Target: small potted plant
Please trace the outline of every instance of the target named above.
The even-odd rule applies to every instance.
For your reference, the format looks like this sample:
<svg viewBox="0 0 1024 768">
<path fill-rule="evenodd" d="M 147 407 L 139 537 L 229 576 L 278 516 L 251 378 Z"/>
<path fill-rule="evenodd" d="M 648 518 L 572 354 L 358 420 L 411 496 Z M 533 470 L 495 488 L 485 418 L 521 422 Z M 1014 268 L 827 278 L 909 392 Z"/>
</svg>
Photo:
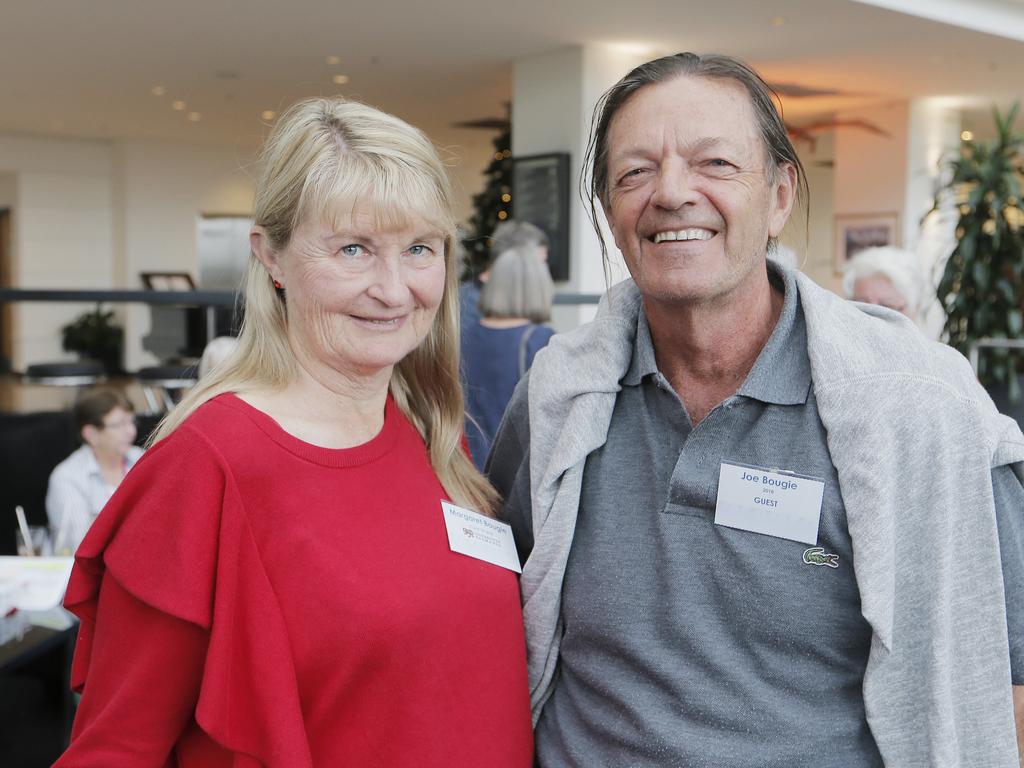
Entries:
<svg viewBox="0 0 1024 768">
<path fill-rule="evenodd" d="M 958 155 L 950 163 L 952 174 L 949 182 L 938 191 L 933 212 L 952 195 L 958 210 L 955 247 L 947 262 L 936 294 L 946 314 L 944 330 L 948 343 L 966 355 L 978 339 L 1024 339 L 1024 214 L 1021 197 L 1021 185 L 1024 168 L 1024 135 L 1012 131 L 1019 105 L 1014 105 L 1005 116 L 993 109 L 997 138 L 983 142 L 963 141 Z M 978 377 L 1004 410 L 1022 410 L 1020 376 L 1024 369 L 1024 352 L 1003 348 L 980 350 Z"/>
<path fill-rule="evenodd" d="M 121 372 L 124 331 L 116 322 L 114 312 L 110 310 L 103 310 L 102 304 L 97 304 L 95 310 L 84 313 L 62 328 L 62 346 L 65 351 L 74 352 L 84 359 L 90 359 L 100 362 L 109 374 L 115 374 Z"/>
</svg>

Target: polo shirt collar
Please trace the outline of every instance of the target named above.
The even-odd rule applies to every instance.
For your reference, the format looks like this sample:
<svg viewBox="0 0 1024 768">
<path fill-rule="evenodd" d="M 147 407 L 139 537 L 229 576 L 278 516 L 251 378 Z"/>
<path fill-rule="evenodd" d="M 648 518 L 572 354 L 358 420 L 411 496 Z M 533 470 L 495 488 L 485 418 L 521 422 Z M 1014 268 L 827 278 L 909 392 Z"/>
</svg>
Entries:
<svg viewBox="0 0 1024 768">
<path fill-rule="evenodd" d="M 777 324 L 737 394 L 767 403 L 782 405 L 806 404 L 811 384 L 811 374 L 806 339 L 806 330 L 802 314 L 799 310 L 799 296 L 794 271 L 782 269 L 769 259 L 768 264 L 769 278 L 774 286 L 784 291 L 784 302 Z M 636 386 L 646 377 L 659 373 L 646 313 L 642 309 L 638 314 L 636 339 L 630 366 L 622 380 L 623 385 Z"/>
</svg>

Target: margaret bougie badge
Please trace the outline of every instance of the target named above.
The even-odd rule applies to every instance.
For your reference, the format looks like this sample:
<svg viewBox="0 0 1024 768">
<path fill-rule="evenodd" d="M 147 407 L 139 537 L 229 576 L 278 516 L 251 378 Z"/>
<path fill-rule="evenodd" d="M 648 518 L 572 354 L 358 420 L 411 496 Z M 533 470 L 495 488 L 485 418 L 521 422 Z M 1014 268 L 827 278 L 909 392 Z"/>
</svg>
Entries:
<svg viewBox="0 0 1024 768">
<path fill-rule="evenodd" d="M 450 547 L 452 551 L 472 557 L 521 573 L 521 568 L 510 525 L 441 500 L 442 508 Z"/>
<path fill-rule="evenodd" d="M 788 472 L 722 462 L 720 468 L 719 485 L 716 505 L 715 524 L 816 545 L 824 487 L 824 480 Z"/>
</svg>

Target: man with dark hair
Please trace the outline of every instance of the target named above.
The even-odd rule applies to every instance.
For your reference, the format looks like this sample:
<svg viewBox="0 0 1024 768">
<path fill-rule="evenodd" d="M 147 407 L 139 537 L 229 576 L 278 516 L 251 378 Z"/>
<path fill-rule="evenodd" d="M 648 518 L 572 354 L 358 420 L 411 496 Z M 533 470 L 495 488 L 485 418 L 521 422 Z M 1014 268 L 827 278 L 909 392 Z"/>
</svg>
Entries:
<svg viewBox="0 0 1024 768">
<path fill-rule="evenodd" d="M 46 506 L 55 551 L 59 554 L 70 554 L 75 551 L 99 513 L 110 498 L 128 471 L 142 455 L 142 449 L 134 445 L 137 431 L 132 403 L 120 390 L 103 386 L 84 393 L 75 403 L 73 414 L 82 445 L 53 469 L 48 482 Z"/>
<path fill-rule="evenodd" d="M 598 106 L 590 151 L 592 211 L 599 205 L 633 278 L 611 289 L 594 322 L 553 340 L 516 391 L 488 463 L 525 562 L 522 582 L 538 760 L 543 768 L 573 766 L 1017 766 L 1013 703 L 1024 683 L 1024 438 L 1015 423 L 997 414 L 964 360 L 949 348 L 928 342 L 902 315 L 848 303 L 766 258 L 805 188 L 803 171 L 764 81 L 731 57 L 677 54 L 638 67 L 609 91 Z"/>
</svg>

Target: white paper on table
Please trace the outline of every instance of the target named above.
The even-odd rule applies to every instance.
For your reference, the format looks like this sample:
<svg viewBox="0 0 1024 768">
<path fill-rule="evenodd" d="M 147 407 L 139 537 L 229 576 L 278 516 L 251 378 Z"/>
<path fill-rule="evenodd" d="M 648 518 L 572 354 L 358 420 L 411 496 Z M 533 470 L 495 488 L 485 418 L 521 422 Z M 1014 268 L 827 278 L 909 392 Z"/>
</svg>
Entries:
<svg viewBox="0 0 1024 768">
<path fill-rule="evenodd" d="M 45 611 L 61 605 L 74 562 L 74 557 L 34 557 L 0 556 L 0 615 L 5 615 L 13 608 L 29 611 Z"/>
</svg>

